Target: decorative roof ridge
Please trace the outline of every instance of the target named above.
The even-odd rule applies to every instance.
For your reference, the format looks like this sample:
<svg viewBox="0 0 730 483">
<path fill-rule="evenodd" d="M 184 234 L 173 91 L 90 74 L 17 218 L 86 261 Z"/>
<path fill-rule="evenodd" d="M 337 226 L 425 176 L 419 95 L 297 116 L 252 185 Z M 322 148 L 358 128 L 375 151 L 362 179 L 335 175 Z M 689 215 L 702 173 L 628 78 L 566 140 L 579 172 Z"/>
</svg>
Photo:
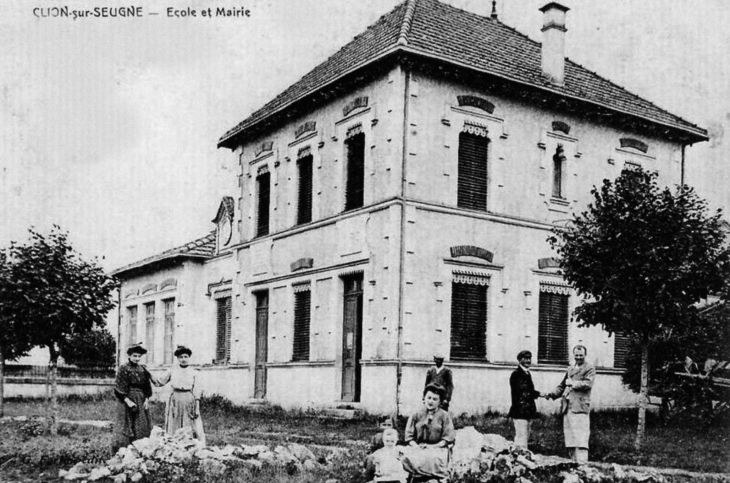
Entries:
<svg viewBox="0 0 730 483">
<path fill-rule="evenodd" d="M 415 12 L 416 4 L 419 0 L 406 0 L 406 5 L 404 15 L 399 34 L 397 45 L 408 45 L 408 36 L 410 32 Z"/>
</svg>

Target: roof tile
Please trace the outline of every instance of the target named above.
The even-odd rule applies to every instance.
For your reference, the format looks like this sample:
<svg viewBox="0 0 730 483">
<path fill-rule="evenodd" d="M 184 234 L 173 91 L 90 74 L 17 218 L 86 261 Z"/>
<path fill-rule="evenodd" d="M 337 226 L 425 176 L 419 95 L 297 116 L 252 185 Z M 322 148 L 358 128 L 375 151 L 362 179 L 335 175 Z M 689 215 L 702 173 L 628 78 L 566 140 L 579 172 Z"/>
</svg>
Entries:
<svg viewBox="0 0 730 483">
<path fill-rule="evenodd" d="M 559 86 L 548 83 L 543 77 L 541 70 L 541 45 L 513 28 L 493 19 L 462 10 L 435 0 L 407 0 L 383 16 L 365 31 L 270 102 L 223 135 L 219 141 L 219 146 L 225 145 L 228 140 L 296 101 L 315 92 L 345 74 L 364 66 L 387 52 L 407 48 L 412 51 L 462 65 L 490 74 L 545 89 L 564 96 L 575 98 L 671 127 L 692 133 L 695 137 L 706 138 L 705 130 L 663 109 L 570 60 L 566 60 L 564 85 Z"/>
</svg>

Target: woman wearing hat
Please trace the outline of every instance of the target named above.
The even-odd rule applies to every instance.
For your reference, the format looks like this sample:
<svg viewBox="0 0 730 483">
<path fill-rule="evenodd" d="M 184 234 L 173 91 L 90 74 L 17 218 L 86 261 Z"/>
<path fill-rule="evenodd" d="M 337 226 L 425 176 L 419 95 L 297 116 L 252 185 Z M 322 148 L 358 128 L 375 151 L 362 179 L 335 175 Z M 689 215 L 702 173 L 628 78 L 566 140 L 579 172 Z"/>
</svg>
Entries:
<svg viewBox="0 0 730 483">
<path fill-rule="evenodd" d="M 448 412 L 440 408 L 445 392 L 443 388 L 437 385 L 429 385 L 424 389 L 423 396 L 424 407 L 409 418 L 406 427 L 405 440 L 409 447 L 405 452 L 402 461 L 404 469 L 411 475 L 413 481 L 427 480 L 434 480 L 439 481 L 447 477 L 449 447 L 455 442 L 455 432 L 452 420 Z"/>
<path fill-rule="evenodd" d="M 178 361 L 178 365 L 174 367 L 155 383 L 158 387 L 170 383 L 172 391 L 166 406 L 165 431 L 172 435 L 179 429 L 185 427 L 191 428 L 193 435 L 205 446 L 205 436 L 200 415 L 199 402 L 200 395 L 197 383 L 198 371 L 188 365 L 193 351 L 187 347 L 179 345 L 174 353 Z"/>
<path fill-rule="evenodd" d="M 112 446 L 113 452 L 130 444 L 137 439 L 145 438 L 150 435 L 152 425 L 148 408 L 148 399 L 152 396 L 151 375 L 144 366 L 140 364 L 140 359 L 148 351 L 139 343 L 129 347 L 127 351 L 128 362 L 120 366 L 117 373 L 114 392 L 118 400 L 115 433 Z"/>
</svg>

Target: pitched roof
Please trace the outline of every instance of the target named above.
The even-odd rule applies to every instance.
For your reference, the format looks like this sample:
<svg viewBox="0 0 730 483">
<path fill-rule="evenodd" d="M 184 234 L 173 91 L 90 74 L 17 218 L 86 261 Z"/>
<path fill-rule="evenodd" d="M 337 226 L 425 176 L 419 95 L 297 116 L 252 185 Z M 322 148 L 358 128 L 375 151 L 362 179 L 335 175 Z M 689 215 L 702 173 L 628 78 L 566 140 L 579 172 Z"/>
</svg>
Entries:
<svg viewBox="0 0 730 483">
<path fill-rule="evenodd" d="M 393 53 L 400 51 L 438 60 L 537 88 L 553 94 L 585 102 L 682 131 L 697 141 L 707 139 L 707 131 L 677 116 L 630 92 L 576 63 L 566 59 L 564 85 L 553 85 L 543 78 L 541 66 L 541 44 L 496 20 L 459 9 L 435 0 L 406 0 L 378 20 L 366 30 L 275 98 L 223 135 L 218 142 L 218 147 L 233 147 L 235 137 L 272 115 L 286 108 L 349 74 Z"/>
<path fill-rule="evenodd" d="M 192 241 L 180 246 L 165 251 L 158 254 L 141 260 L 112 271 L 111 274 L 115 276 L 161 261 L 176 258 L 188 258 L 204 260 L 214 257 L 216 246 L 216 232 L 214 231 L 205 236 Z"/>
</svg>

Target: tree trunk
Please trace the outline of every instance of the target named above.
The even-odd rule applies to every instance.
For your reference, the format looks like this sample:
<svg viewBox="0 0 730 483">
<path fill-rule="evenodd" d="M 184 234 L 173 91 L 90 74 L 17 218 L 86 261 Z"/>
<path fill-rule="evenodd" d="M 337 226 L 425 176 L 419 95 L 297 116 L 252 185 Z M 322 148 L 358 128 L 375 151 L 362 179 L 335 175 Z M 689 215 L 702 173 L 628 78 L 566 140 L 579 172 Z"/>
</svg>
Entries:
<svg viewBox="0 0 730 483">
<path fill-rule="evenodd" d="M 4 380 L 5 362 L 5 358 L 4 353 L 2 350 L 2 346 L 0 346 L 0 418 L 4 417 Z"/>
<path fill-rule="evenodd" d="M 649 355 L 648 338 L 643 337 L 641 348 L 641 377 L 640 384 L 639 405 L 638 424 L 635 442 L 634 446 L 639 459 L 637 464 L 641 464 L 641 459 L 646 426 L 646 412 L 648 397 L 648 384 L 649 362 Z"/>
<path fill-rule="evenodd" d="M 50 380 L 50 401 L 47 402 L 47 414 L 48 429 L 52 435 L 57 435 L 58 429 L 58 411 L 57 388 L 58 360 L 58 352 L 54 345 L 49 346 L 50 356 L 50 368 L 48 376 Z"/>
</svg>

